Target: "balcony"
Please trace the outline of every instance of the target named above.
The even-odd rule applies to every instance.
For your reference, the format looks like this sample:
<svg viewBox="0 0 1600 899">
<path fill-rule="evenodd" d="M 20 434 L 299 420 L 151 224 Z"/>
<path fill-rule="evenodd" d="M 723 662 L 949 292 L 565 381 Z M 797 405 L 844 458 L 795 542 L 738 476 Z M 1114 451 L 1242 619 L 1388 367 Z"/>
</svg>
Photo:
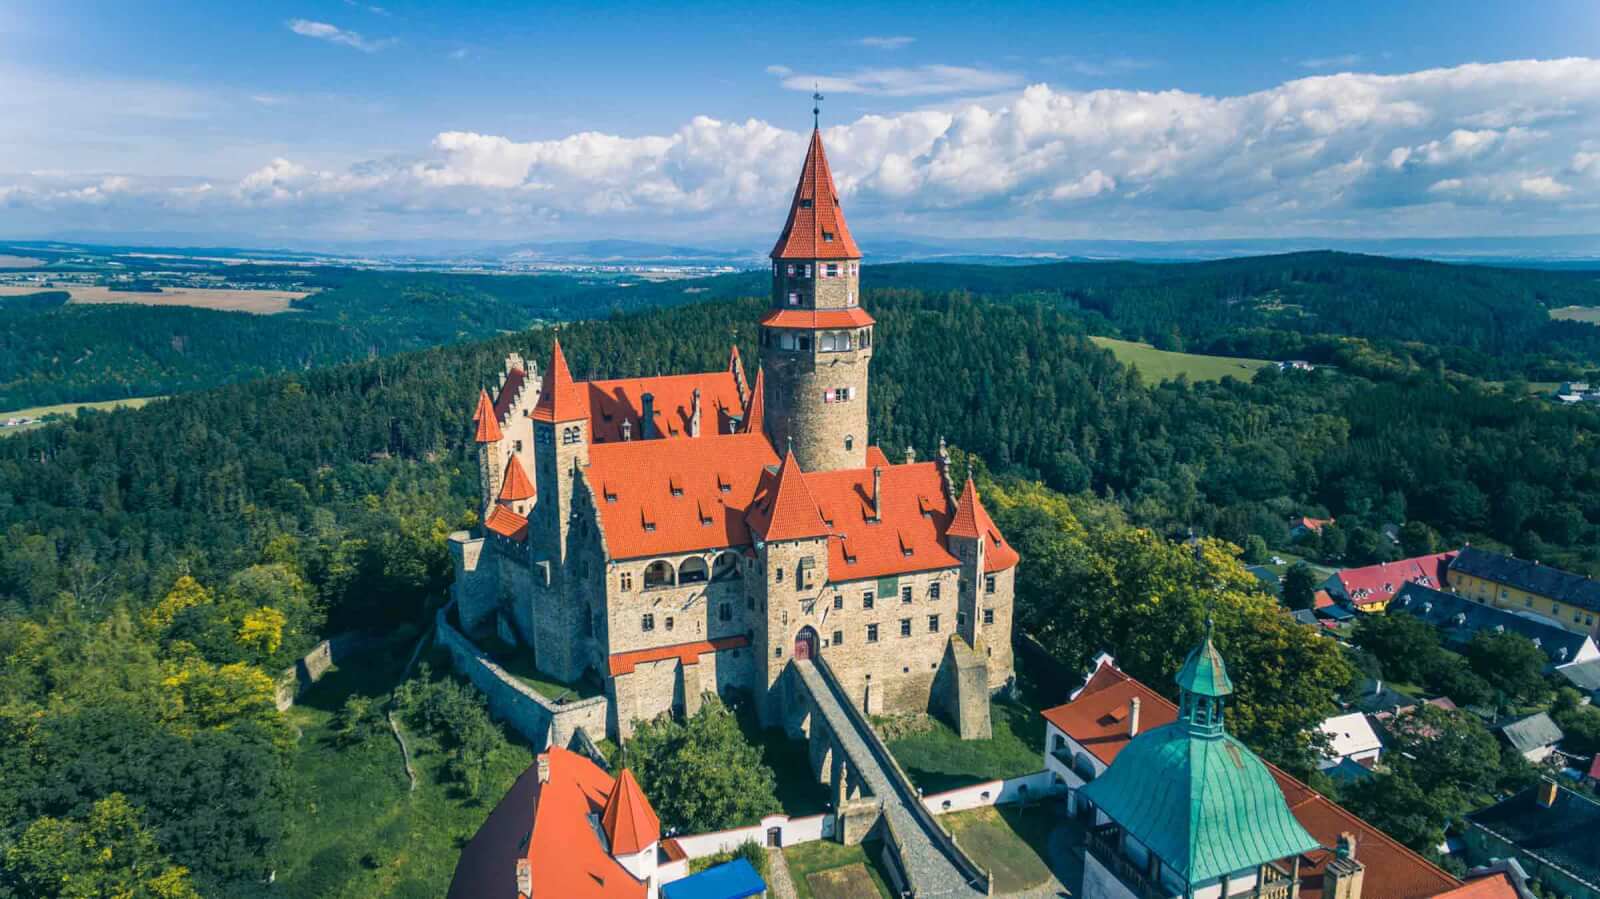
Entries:
<svg viewBox="0 0 1600 899">
<path fill-rule="evenodd" d="M 1124 855 L 1120 848 L 1121 838 L 1120 829 L 1115 823 L 1097 826 L 1088 834 L 1087 847 L 1090 854 L 1122 883 L 1138 899 L 1171 899 L 1178 894 L 1163 887 L 1145 870 Z M 1292 899 L 1299 894 L 1295 889 L 1296 875 L 1274 863 L 1270 863 L 1259 868 L 1257 883 L 1237 892 L 1229 891 L 1227 899 Z"/>
</svg>

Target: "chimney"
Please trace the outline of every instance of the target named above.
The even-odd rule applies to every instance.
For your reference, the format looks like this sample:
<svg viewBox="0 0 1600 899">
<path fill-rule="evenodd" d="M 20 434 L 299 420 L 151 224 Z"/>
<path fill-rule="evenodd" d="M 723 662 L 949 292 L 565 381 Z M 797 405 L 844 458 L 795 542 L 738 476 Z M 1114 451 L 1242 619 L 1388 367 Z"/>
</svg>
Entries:
<svg viewBox="0 0 1600 899">
<path fill-rule="evenodd" d="M 701 394 L 700 390 L 697 386 L 692 393 L 692 406 L 689 427 L 689 437 L 699 437 L 701 433 Z"/>
<path fill-rule="evenodd" d="M 646 392 L 641 395 L 642 417 L 640 439 L 652 439 L 656 436 L 654 422 L 654 398 L 652 393 Z"/>
<path fill-rule="evenodd" d="M 517 858 L 516 864 L 517 892 L 519 899 L 531 899 L 532 894 L 531 871 L 531 862 L 527 857 Z"/>
<path fill-rule="evenodd" d="M 1355 834 L 1350 832 L 1341 832 L 1338 837 L 1336 845 L 1336 853 L 1338 857 L 1354 860 L 1356 857 L 1356 848 L 1357 846 Z"/>
<path fill-rule="evenodd" d="M 1141 703 L 1140 697 L 1133 697 L 1129 703 L 1129 724 L 1128 731 L 1130 737 L 1137 736 L 1139 732 Z"/>
<path fill-rule="evenodd" d="M 875 466 L 873 470 L 872 505 L 872 510 L 871 521 L 876 522 L 881 521 L 881 488 L 882 466 Z"/>
<path fill-rule="evenodd" d="M 914 447 L 909 445 L 905 448 L 904 459 L 904 464 L 914 464 L 916 460 L 916 453 Z"/>
<path fill-rule="evenodd" d="M 538 783 L 543 784 L 548 783 L 550 778 L 550 764 L 548 752 L 538 756 L 536 761 L 537 767 L 537 777 Z"/>
<path fill-rule="evenodd" d="M 621 439 L 625 442 L 631 441 L 632 437 L 632 425 L 630 420 L 624 418 L 620 425 Z"/>
<path fill-rule="evenodd" d="M 1340 833 L 1335 850 L 1335 856 L 1328 861 L 1323 873 L 1323 899 L 1362 899 L 1365 865 L 1355 858 L 1355 837 L 1351 832 Z"/>
<path fill-rule="evenodd" d="M 1552 781 L 1544 780 L 1537 786 L 1536 801 L 1540 807 L 1548 809 L 1553 807 L 1559 794 L 1558 785 Z"/>
</svg>

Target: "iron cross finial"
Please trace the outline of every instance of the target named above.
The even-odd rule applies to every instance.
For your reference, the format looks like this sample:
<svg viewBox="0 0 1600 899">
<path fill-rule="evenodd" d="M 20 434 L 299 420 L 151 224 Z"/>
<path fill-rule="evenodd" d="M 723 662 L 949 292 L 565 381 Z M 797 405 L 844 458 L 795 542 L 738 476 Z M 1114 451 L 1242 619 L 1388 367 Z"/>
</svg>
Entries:
<svg viewBox="0 0 1600 899">
<path fill-rule="evenodd" d="M 814 92 L 812 98 L 814 102 L 813 110 L 814 122 L 814 129 L 819 127 L 820 121 L 820 103 L 825 99 L 820 93 L 819 85 L 814 82 Z"/>
</svg>

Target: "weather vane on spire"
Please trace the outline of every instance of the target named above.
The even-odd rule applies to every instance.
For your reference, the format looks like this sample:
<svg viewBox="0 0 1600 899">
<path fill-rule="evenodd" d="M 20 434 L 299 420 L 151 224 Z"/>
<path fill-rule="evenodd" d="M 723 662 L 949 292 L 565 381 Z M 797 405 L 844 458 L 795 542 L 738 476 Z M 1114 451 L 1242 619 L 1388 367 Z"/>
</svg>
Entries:
<svg viewBox="0 0 1600 899">
<path fill-rule="evenodd" d="M 819 127 L 820 121 L 820 103 L 824 100 L 824 96 L 820 94 L 819 85 L 814 82 L 814 92 L 812 98 L 814 102 L 813 108 L 814 124 L 814 129 Z"/>
</svg>

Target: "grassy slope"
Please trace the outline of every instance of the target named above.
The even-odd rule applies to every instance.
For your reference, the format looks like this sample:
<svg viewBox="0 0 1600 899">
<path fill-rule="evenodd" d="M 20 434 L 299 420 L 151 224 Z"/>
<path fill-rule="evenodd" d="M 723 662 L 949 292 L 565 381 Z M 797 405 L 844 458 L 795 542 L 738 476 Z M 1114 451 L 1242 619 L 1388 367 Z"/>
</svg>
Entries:
<svg viewBox="0 0 1600 899">
<path fill-rule="evenodd" d="M 930 729 L 886 742 L 891 752 L 913 782 L 926 793 L 940 792 L 988 780 L 1003 779 L 1035 772 L 1043 767 L 1044 728 L 1039 693 L 1019 663 L 1020 697 L 1018 701 L 996 699 L 991 706 L 991 739 L 962 741 L 955 731 L 942 721 L 934 720 Z"/>
<path fill-rule="evenodd" d="M 108 410 L 120 407 L 137 408 L 162 397 L 141 397 L 95 402 L 59 404 L 33 407 L 6 412 L 0 412 L 0 419 L 12 417 L 37 417 L 74 414 L 78 409 Z"/>
<path fill-rule="evenodd" d="M 1182 353 L 1159 350 L 1147 344 L 1098 336 L 1090 338 L 1098 345 L 1111 350 L 1119 361 L 1137 369 L 1147 382 L 1154 383 L 1173 379 L 1182 373 L 1191 381 L 1216 381 L 1228 376 L 1247 381 L 1260 369 L 1273 363 L 1267 360 L 1249 359 Z"/>
<path fill-rule="evenodd" d="M 1550 310 L 1550 315 L 1553 319 L 1585 322 L 1600 324 L 1600 307 L 1569 306 Z"/>
<path fill-rule="evenodd" d="M 942 816 L 940 820 L 978 864 L 993 873 L 995 894 L 999 895 L 1037 888 L 1050 879 L 1051 874 L 1046 858 L 1048 836 L 1055 823 L 1053 810 L 1048 807 L 1020 808 L 1014 805 L 976 809 Z"/>
<path fill-rule="evenodd" d="M 521 743 L 507 743 L 495 754 L 479 800 L 465 797 L 455 784 L 443 781 L 444 756 L 431 741 L 411 731 L 406 732 L 420 776 L 416 792 L 409 793 L 397 743 L 385 727 L 352 747 L 339 747 L 331 741 L 333 715 L 351 694 L 386 698 L 406 655 L 404 646 L 390 655 L 368 655 L 326 676 L 287 716 L 304 732 L 297 757 L 291 824 L 272 893 L 290 899 L 382 897 L 434 899 L 445 894 L 461 848 L 516 779 L 533 760 L 533 751 Z"/>
</svg>

